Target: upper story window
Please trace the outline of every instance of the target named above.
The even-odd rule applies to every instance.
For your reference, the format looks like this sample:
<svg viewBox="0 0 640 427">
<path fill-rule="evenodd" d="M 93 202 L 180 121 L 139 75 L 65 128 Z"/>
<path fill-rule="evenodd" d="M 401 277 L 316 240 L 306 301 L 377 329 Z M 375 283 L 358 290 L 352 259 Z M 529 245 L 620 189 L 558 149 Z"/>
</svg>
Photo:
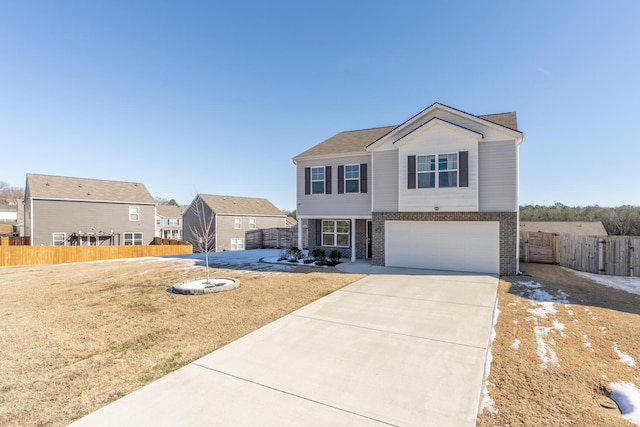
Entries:
<svg viewBox="0 0 640 427">
<path fill-rule="evenodd" d="M 131 207 L 133 206 L 129 207 L 129 220 L 132 221 L 139 221 L 140 217 L 140 214 L 139 207 Z"/>
<path fill-rule="evenodd" d="M 312 194 L 321 194 L 325 193 L 325 167 L 312 167 L 311 170 L 311 182 Z"/>
<path fill-rule="evenodd" d="M 433 155 L 413 156 L 409 156 L 409 171 L 408 188 L 441 188 L 468 187 L 468 152 L 461 152 L 459 153 L 453 153 Z M 460 163 L 465 166 L 459 166 Z"/>
<path fill-rule="evenodd" d="M 240 217 L 236 217 L 234 221 L 234 228 L 237 229 L 241 229 L 242 227 L 242 219 Z"/>
<path fill-rule="evenodd" d="M 156 220 L 156 224 L 157 226 L 161 226 L 162 224 L 162 220 L 161 218 L 157 218 Z"/>
<path fill-rule="evenodd" d="M 178 218 L 169 218 L 168 221 L 168 225 L 172 226 L 176 226 L 180 225 L 180 219 Z"/>
<path fill-rule="evenodd" d="M 251 229 L 255 229 L 257 228 L 256 219 L 257 218 L 249 218 L 249 228 Z"/>
<path fill-rule="evenodd" d="M 345 189 L 345 193 L 356 193 L 360 192 L 360 164 L 354 165 L 345 165 L 344 169 Z"/>
</svg>

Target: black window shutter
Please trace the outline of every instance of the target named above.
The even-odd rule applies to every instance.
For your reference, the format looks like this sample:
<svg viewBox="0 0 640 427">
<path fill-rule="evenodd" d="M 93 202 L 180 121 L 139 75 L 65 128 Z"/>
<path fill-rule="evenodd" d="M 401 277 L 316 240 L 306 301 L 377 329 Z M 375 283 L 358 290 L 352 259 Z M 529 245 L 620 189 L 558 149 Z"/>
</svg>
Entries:
<svg viewBox="0 0 640 427">
<path fill-rule="evenodd" d="M 367 165 L 366 163 L 364 164 L 360 164 L 360 192 L 363 193 L 367 193 L 368 189 L 367 186 Z"/>
<path fill-rule="evenodd" d="M 408 189 L 415 189 L 416 187 L 416 157 L 417 156 L 413 155 L 412 156 L 408 156 Z"/>
<path fill-rule="evenodd" d="M 338 194 L 343 194 L 344 192 L 344 165 L 339 165 L 338 168 Z"/>
<path fill-rule="evenodd" d="M 459 187 L 469 187 L 468 180 L 468 151 L 459 152 Z"/>
<path fill-rule="evenodd" d="M 325 169 L 325 193 L 327 194 L 331 194 L 331 189 L 332 191 L 331 184 L 331 166 L 326 166 Z"/>
<path fill-rule="evenodd" d="M 320 220 L 316 220 L 315 223 L 316 224 L 315 231 L 315 245 L 317 246 L 321 246 L 322 244 L 322 221 Z"/>
<path fill-rule="evenodd" d="M 305 168 L 304 175 L 305 173 L 305 195 L 307 195 L 311 194 L 311 173 L 310 168 Z"/>
</svg>

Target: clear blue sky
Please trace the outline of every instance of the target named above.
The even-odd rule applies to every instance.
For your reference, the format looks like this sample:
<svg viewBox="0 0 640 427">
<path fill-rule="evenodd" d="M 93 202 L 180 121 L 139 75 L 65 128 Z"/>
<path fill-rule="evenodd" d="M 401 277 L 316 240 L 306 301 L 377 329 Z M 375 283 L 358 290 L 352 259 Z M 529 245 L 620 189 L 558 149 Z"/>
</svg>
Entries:
<svg viewBox="0 0 640 427">
<path fill-rule="evenodd" d="M 10 1 L 0 2 L 0 180 L 22 188 L 26 173 L 34 173 L 143 182 L 154 196 L 189 203 L 197 193 L 266 197 L 281 209 L 295 210 L 295 168 L 290 158 L 340 131 L 399 124 L 436 101 L 476 115 L 516 111 L 526 138 L 521 148 L 520 204 L 640 205 L 640 12 L 638 0 L 602 2 L 588 1 L 316 1 Z"/>
</svg>

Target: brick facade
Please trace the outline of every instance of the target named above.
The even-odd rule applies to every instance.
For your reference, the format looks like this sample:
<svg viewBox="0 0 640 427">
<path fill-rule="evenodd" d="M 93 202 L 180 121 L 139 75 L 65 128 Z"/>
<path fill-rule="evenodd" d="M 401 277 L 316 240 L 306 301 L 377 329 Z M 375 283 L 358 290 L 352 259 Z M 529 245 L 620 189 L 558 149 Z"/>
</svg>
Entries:
<svg viewBox="0 0 640 427">
<path fill-rule="evenodd" d="M 373 254 L 372 265 L 385 265 L 385 221 L 389 220 L 400 221 L 499 221 L 500 275 L 513 275 L 517 274 L 518 217 L 516 212 L 373 212 Z"/>
</svg>

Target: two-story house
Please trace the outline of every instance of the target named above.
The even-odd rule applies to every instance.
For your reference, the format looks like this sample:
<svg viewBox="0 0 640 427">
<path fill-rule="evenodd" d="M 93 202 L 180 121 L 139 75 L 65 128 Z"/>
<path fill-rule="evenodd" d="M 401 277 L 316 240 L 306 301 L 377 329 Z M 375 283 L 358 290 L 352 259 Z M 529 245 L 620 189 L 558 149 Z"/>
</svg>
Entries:
<svg viewBox="0 0 640 427">
<path fill-rule="evenodd" d="M 156 237 L 159 237 L 167 239 L 171 239 L 182 240 L 183 233 L 182 222 L 182 212 L 179 206 L 173 205 L 158 205 L 156 209 Z"/>
<path fill-rule="evenodd" d="M 24 234 L 30 237 L 31 245 L 147 245 L 154 239 L 155 230 L 156 202 L 145 186 L 140 183 L 32 174 L 27 174 L 26 181 L 24 205 Z"/>
<path fill-rule="evenodd" d="M 352 259 L 371 259 L 373 265 L 494 273 L 510 275 L 518 271 L 518 211 L 519 207 L 518 180 L 519 147 L 525 135 L 517 129 L 516 113 L 510 113 L 476 116 L 438 103 L 434 104 L 399 125 L 340 133 L 292 158 L 297 168 L 297 217 L 299 221 L 298 237 L 300 244 L 306 231 L 310 248 L 340 249 L 344 257 Z"/>
<path fill-rule="evenodd" d="M 196 235 L 201 234 L 201 231 L 197 214 L 201 215 L 205 222 L 211 221 L 215 238 L 212 251 L 245 250 L 245 233 L 250 230 L 270 228 L 287 227 L 287 216 L 267 199 L 246 197 L 198 194 L 183 215 L 184 240 L 193 243 L 197 240 Z M 194 243 L 194 251 L 198 246 Z"/>
</svg>

